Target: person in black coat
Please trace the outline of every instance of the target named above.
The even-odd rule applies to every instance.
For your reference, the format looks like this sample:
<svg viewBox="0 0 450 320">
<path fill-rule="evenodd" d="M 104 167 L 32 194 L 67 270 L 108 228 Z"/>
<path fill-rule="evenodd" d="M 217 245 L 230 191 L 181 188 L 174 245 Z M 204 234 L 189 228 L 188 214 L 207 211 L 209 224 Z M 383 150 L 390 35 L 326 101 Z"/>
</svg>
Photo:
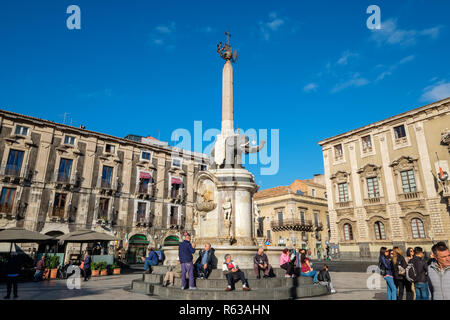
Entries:
<svg viewBox="0 0 450 320">
<path fill-rule="evenodd" d="M 14 298 L 18 298 L 18 283 L 19 275 L 21 268 L 22 268 L 20 259 L 17 253 L 15 252 L 11 252 L 11 253 L 6 266 L 6 271 L 7 279 L 6 277 L 7 289 L 7 295 L 3 298 L 6 299 L 10 299 L 11 291 L 13 288 Z"/>
<path fill-rule="evenodd" d="M 205 245 L 204 249 L 200 250 L 198 259 L 196 260 L 195 264 L 195 268 L 198 277 L 202 277 L 206 279 L 208 279 L 207 278 L 211 272 L 212 268 L 212 263 L 213 249 L 212 249 L 210 244 L 209 243 L 205 244 Z"/>
<path fill-rule="evenodd" d="M 330 275 L 328 269 L 328 267 L 325 263 L 322 270 L 320 270 L 318 276 L 319 284 L 328 286 L 327 287 L 329 292 L 332 293 L 336 293 L 335 289 L 334 289 L 332 284 Z"/>
<path fill-rule="evenodd" d="M 392 260 L 394 281 L 395 285 L 398 290 L 397 296 L 397 300 L 402 300 L 404 291 L 406 288 L 406 300 L 413 300 L 413 294 L 411 284 L 406 278 L 406 272 L 407 264 L 405 259 L 402 255 L 402 250 L 398 247 L 393 247 L 393 256 Z"/>
</svg>

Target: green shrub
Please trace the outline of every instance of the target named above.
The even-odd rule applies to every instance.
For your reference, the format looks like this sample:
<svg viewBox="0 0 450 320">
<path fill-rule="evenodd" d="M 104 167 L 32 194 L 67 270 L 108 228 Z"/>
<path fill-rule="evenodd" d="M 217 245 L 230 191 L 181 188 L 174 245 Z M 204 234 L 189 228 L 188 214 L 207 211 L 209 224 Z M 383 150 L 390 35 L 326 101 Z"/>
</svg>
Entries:
<svg viewBox="0 0 450 320">
<path fill-rule="evenodd" d="M 56 255 L 52 256 L 49 260 L 50 260 L 50 269 L 57 269 L 59 266 L 60 261 L 60 257 Z"/>
<path fill-rule="evenodd" d="M 100 262 L 98 264 L 100 272 L 102 270 L 108 269 L 107 268 L 107 262 L 105 261 Z"/>
<path fill-rule="evenodd" d="M 90 267 L 91 265 L 91 270 L 99 270 L 98 267 L 98 263 L 94 262 L 91 262 Z"/>
</svg>

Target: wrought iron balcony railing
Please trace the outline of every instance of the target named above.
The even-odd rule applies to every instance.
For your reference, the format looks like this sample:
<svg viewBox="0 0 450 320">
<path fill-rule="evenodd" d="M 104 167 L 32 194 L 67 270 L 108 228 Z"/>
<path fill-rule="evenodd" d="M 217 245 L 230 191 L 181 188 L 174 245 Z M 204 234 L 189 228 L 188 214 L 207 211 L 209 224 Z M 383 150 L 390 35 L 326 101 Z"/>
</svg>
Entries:
<svg viewBox="0 0 450 320">
<path fill-rule="evenodd" d="M 311 231 L 313 226 L 313 224 L 311 220 L 307 220 L 296 218 L 289 218 L 291 219 L 287 219 L 277 220 L 271 221 L 271 227 L 273 231 L 290 230 L 307 231 Z"/>
</svg>

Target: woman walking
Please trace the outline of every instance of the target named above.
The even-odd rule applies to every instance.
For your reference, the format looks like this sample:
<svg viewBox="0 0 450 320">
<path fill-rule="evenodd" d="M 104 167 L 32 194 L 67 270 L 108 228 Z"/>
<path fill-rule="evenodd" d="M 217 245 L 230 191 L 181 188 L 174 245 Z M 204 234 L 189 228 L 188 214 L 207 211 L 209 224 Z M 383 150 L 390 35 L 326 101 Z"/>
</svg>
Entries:
<svg viewBox="0 0 450 320">
<path fill-rule="evenodd" d="M 392 260 L 394 281 L 396 288 L 398 289 L 397 300 L 402 300 L 404 291 L 406 288 L 406 300 L 412 300 L 413 295 L 411 289 L 411 284 L 406 278 L 406 272 L 407 264 L 405 259 L 402 255 L 402 250 L 398 247 L 394 247 L 393 252 L 393 256 Z"/>
<path fill-rule="evenodd" d="M 387 296 L 388 300 L 397 300 L 397 293 L 396 288 L 393 277 L 393 271 L 392 264 L 390 260 L 390 254 L 393 250 L 389 250 L 385 247 L 381 247 L 380 250 L 379 263 L 380 273 L 384 278 L 386 282 L 387 288 Z"/>
</svg>

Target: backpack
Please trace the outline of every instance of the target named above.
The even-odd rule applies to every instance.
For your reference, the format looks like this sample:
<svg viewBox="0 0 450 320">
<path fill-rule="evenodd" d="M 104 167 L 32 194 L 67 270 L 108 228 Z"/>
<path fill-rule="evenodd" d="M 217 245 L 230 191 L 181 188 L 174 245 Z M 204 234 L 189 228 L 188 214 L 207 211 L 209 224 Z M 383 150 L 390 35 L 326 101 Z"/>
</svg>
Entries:
<svg viewBox="0 0 450 320">
<path fill-rule="evenodd" d="M 405 275 L 407 280 L 412 283 L 414 283 L 417 279 L 417 273 L 415 269 L 414 264 L 411 262 L 409 262 L 407 267 L 405 271 Z"/>
</svg>

